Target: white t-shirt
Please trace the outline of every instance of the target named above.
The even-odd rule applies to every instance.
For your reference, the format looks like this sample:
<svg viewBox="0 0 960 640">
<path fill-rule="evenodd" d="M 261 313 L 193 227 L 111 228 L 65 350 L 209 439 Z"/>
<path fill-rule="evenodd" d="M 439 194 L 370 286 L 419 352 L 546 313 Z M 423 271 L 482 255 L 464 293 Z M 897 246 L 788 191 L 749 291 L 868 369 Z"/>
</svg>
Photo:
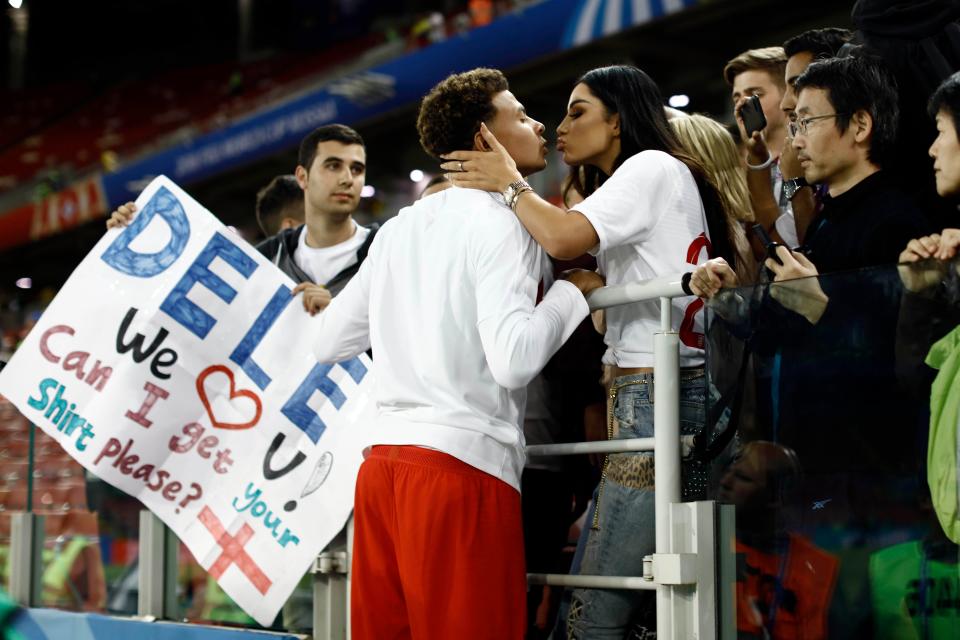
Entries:
<svg viewBox="0 0 960 640">
<path fill-rule="evenodd" d="M 704 212 L 694 178 L 683 163 L 663 151 L 647 150 L 628 158 L 598 190 L 572 209 L 583 214 L 593 226 L 600 240 L 599 245 L 592 250 L 608 285 L 617 285 L 687 272 L 708 259 L 706 244 L 708 237 Z M 653 367 L 653 334 L 660 330 L 659 300 L 607 308 L 605 341 L 608 347 L 602 362 L 623 367 Z M 673 328 L 680 333 L 680 366 L 700 366 L 704 360 L 702 303 L 695 297 L 673 298 L 672 311 Z"/>
<path fill-rule="evenodd" d="M 519 489 L 524 460 L 522 424 L 526 386 L 587 315 L 589 306 L 577 288 L 566 280 L 553 283 L 540 303 L 535 305 L 543 266 L 543 253 L 498 194 L 453 187 L 418 201 L 382 226 L 357 274 L 316 320 L 315 356 L 322 362 L 338 362 L 372 347 L 378 419 L 366 436 L 368 444 L 414 445 L 440 450 Z"/>
<path fill-rule="evenodd" d="M 307 228 L 304 224 L 299 237 L 298 244 L 294 257 L 296 264 L 309 276 L 314 284 L 325 285 L 343 270 L 351 266 L 357 262 L 356 253 L 363 244 L 370 232 L 369 228 L 362 227 L 353 222 L 354 228 L 354 233 L 348 240 L 330 247 L 314 248 L 307 245 L 306 240 Z"/>
</svg>

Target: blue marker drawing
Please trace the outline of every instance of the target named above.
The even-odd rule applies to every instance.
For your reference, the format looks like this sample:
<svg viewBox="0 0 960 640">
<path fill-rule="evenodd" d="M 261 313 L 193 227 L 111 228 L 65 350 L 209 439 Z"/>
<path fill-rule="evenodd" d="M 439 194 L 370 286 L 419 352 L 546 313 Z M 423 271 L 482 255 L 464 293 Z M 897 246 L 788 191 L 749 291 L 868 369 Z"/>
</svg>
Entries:
<svg viewBox="0 0 960 640">
<path fill-rule="evenodd" d="M 135 277 L 149 278 L 161 273 L 174 263 L 182 253 L 190 236 L 190 227 L 188 219 L 181 203 L 166 187 L 160 187 L 144 208 L 113 242 L 102 255 L 101 259 L 116 270 Z M 165 247 L 156 253 L 141 253 L 130 249 L 130 245 L 147 227 L 151 221 L 158 216 L 165 222 L 170 230 L 171 238 Z"/>
<path fill-rule="evenodd" d="M 292 301 L 291 291 L 285 284 L 280 286 L 247 333 L 238 345 L 230 355 L 231 360 L 241 366 L 243 370 L 261 390 L 265 390 L 271 381 L 271 379 L 252 358 L 252 353 L 260 343 L 267 332 L 288 304 Z"/>
<path fill-rule="evenodd" d="M 367 373 L 367 368 L 357 357 L 333 365 L 327 364 L 316 364 L 304 381 L 283 407 L 281 411 L 292 423 L 303 431 L 316 444 L 326 429 L 326 425 L 316 412 L 306 404 L 316 390 L 330 400 L 334 407 L 339 410 L 346 401 L 346 397 L 338 385 L 328 375 L 334 366 L 339 366 L 346 370 L 352 379 L 359 384 Z"/>
<path fill-rule="evenodd" d="M 241 249 L 221 233 L 216 232 L 181 279 L 164 300 L 160 308 L 172 318 L 203 340 L 217 321 L 186 297 L 195 284 L 200 284 L 228 304 L 235 298 L 237 291 L 211 270 L 209 266 L 215 258 L 219 257 L 247 279 L 257 268 L 256 262 Z"/>
</svg>

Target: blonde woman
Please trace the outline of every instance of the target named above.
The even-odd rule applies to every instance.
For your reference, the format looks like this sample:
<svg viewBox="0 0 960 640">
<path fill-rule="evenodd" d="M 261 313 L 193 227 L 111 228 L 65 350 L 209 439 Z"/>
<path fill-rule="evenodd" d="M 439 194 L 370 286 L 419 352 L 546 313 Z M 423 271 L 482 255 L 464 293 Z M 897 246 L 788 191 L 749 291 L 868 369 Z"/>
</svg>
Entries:
<svg viewBox="0 0 960 640">
<path fill-rule="evenodd" d="M 686 117 L 670 119 L 670 123 L 685 151 L 699 161 L 707 177 L 715 186 L 729 226 L 729 232 L 739 259 L 736 266 L 736 274 L 741 284 L 750 284 L 755 277 L 756 265 L 746 233 L 746 227 L 754 223 L 755 219 L 746 179 L 733 137 L 723 125 L 706 116 L 697 114 Z"/>
</svg>

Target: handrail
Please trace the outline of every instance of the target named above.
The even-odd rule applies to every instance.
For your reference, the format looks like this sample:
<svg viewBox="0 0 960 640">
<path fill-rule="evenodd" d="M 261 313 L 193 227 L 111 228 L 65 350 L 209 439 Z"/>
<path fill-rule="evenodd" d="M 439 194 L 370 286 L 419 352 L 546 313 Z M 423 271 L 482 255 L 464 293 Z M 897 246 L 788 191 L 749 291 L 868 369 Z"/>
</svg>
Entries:
<svg viewBox="0 0 960 640">
<path fill-rule="evenodd" d="M 655 437 L 617 440 L 581 442 L 534 445 L 526 446 L 526 453 L 531 456 L 554 455 L 571 455 L 601 453 L 614 453 L 654 451 Z M 681 444 L 685 451 L 692 449 L 694 442 L 694 436 L 681 436 Z"/>
<path fill-rule="evenodd" d="M 677 552 L 672 547 L 669 514 L 670 505 L 680 501 L 680 467 L 681 447 L 692 446 L 692 438 L 681 438 L 679 430 L 679 338 L 672 326 L 672 298 L 691 295 L 688 287 L 689 275 L 678 274 L 614 286 L 600 287 L 586 296 L 591 311 L 648 300 L 660 300 L 660 328 L 654 335 L 654 375 L 657 383 L 654 387 L 654 437 L 616 441 L 533 445 L 525 449 L 529 455 L 548 454 L 564 455 L 654 450 L 656 554 L 665 556 Z M 528 583 L 572 587 L 614 589 L 648 589 L 657 591 L 657 627 L 659 636 L 666 637 L 674 627 L 670 586 L 641 576 L 593 576 L 554 574 L 528 574 Z"/>
<path fill-rule="evenodd" d="M 529 584 L 536 584 L 580 588 L 613 589 L 638 590 L 656 590 L 656 583 L 643 577 L 636 577 L 581 575 L 549 574 L 529 573 L 527 579 Z"/>
<path fill-rule="evenodd" d="M 607 286 L 596 289 L 586 296 L 590 310 L 594 311 L 614 306 L 664 298 L 683 297 L 689 295 L 682 287 L 683 274 L 665 276 L 642 281 L 612 286 Z"/>
</svg>

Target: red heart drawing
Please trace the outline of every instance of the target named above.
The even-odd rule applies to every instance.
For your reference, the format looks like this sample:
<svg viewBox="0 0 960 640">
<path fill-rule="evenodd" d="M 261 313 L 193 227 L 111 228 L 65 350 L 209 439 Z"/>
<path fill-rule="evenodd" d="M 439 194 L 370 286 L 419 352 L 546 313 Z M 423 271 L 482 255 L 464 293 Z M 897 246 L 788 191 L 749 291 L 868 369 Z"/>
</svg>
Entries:
<svg viewBox="0 0 960 640">
<path fill-rule="evenodd" d="M 197 391 L 211 421 L 212 427 L 231 430 L 242 430 L 254 427 L 261 417 L 262 407 L 259 397 L 251 391 L 243 389 L 236 391 L 233 373 L 228 367 L 222 365 L 212 365 L 201 372 L 196 381 Z M 229 378 L 230 388 L 229 397 L 231 401 L 238 397 L 248 398 L 254 403 L 256 410 L 253 419 L 247 422 L 239 423 L 222 422 L 217 419 L 213 412 L 210 401 L 205 390 L 205 381 L 208 376 L 215 373 L 225 374 Z"/>
</svg>

